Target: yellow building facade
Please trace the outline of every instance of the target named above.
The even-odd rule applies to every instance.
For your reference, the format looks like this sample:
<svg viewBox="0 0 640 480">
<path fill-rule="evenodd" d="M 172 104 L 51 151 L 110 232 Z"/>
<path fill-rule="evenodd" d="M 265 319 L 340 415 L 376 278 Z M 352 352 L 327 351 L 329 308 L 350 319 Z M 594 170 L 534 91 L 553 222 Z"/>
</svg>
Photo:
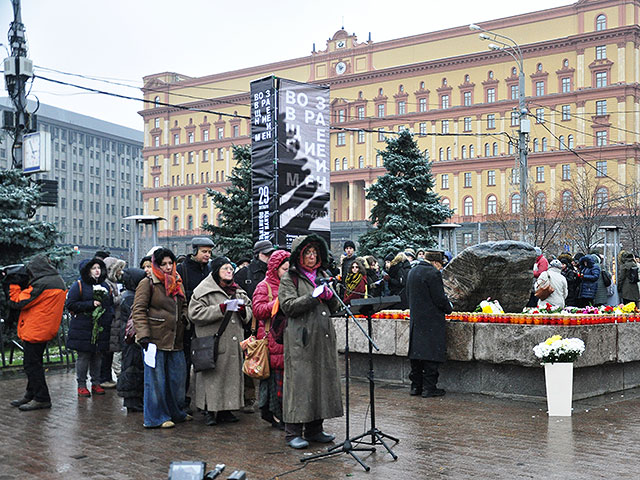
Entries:
<svg viewBox="0 0 640 480">
<path fill-rule="evenodd" d="M 349 236 L 349 225 L 364 224 L 372 205 L 365 197 L 365 189 L 385 172 L 378 151 L 385 148 L 384 137 L 407 127 L 416 134 L 420 147 L 430 152 L 437 191 L 456 213 L 452 220 L 474 228 L 464 230 L 464 244 L 482 241 L 481 227 L 501 208 L 518 213 L 519 176 L 517 166 L 518 123 L 518 68 L 513 58 L 503 51 L 493 51 L 467 26 L 460 27 L 382 42 L 359 42 L 356 36 L 340 29 L 328 40 L 325 49 L 300 58 L 197 78 L 174 73 L 153 74 L 144 78 L 144 130 L 145 188 L 143 192 L 145 212 L 166 218 L 159 231 L 174 247 L 197 233 L 202 222 L 215 223 L 217 214 L 205 195 L 206 187 L 223 190 L 233 164 L 231 145 L 250 143 L 249 82 L 270 74 L 299 81 L 331 85 L 331 127 L 331 141 L 331 220 L 344 239 Z M 640 2 L 636 0 L 580 0 L 575 4 L 481 23 L 480 27 L 513 38 L 520 45 L 524 61 L 526 105 L 531 115 L 531 130 L 528 141 L 529 189 L 531 196 L 549 202 L 568 194 L 570 182 L 581 172 L 592 170 L 602 186 L 598 194 L 610 199 L 621 194 L 624 185 L 640 178 L 639 148 L 640 138 L 640 25 Z"/>
</svg>

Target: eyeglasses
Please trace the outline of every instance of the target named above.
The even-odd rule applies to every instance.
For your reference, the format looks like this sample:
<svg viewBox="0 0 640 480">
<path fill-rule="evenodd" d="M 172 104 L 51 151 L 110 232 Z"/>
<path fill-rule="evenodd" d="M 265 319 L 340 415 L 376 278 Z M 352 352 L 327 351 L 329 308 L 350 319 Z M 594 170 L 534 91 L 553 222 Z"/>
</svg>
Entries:
<svg viewBox="0 0 640 480">
<path fill-rule="evenodd" d="M 314 250 L 308 250 L 304 252 L 304 255 L 305 257 L 316 256 L 318 255 L 316 251 Z"/>
<path fill-rule="evenodd" d="M 224 266 L 220 268 L 221 272 L 222 270 L 227 271 L 232 271 L 234 270 L 232 266 Z"/>
</svg>

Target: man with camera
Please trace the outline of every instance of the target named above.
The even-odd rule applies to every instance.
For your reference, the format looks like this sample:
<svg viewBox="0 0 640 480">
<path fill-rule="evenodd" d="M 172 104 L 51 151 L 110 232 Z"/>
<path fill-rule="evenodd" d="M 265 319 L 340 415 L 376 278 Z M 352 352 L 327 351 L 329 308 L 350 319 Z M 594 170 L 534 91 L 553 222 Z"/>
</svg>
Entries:
<svg viewBox="0 0 640 480">
<path fill-rule="evenodd" d="M 51 408 L 51 400 L 45 378 L 43 363 L 43 355 L 48 341 L 52 340 L 57 335 L 61 322 L 66 296 L 66 288 L 62 278 L 45 255 L 37 255 L 26 267 L 28 278 L 27 284 L 12 283 L 12 278 L 8 279 L 10 283 L 10 308 L 20 311 L 17 330 L 18 336 L 23 342 L 24 356 L 24 369 L 28 380 L 25 393 L 22 399 L 12 401 L 11 405 L 25 411 Z"/>
</svg>

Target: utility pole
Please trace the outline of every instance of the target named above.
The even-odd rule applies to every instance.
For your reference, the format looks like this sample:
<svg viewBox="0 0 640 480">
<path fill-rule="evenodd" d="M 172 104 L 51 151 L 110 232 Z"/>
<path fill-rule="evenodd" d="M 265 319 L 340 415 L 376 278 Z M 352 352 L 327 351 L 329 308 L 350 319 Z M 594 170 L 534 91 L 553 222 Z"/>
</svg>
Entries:
<svg viewBox="0 0 640 480">
<path fill-rule="evenodd" d="M 8 37 L 11 52 L 11 56 L 4 60 L 5 85 L 15 108 L 15 115 L 13 121 L 14 138 L 12 152 L 12 162 L 13 168 L 23 168 L 23 141 L 24 133 L 30 130 L 30 118 L 27 112 L 26 83 L 33 75 L 33 65 L 31 60 L 27 58 L 27 49 L 24 25 L 21 20 L 21 9 L 20 0 L 11 0 L 14 13 L 14 19 L 9 28 Z M 11 127 L 11 122 L 5 122 L 5 127 Z"/>
</svg>

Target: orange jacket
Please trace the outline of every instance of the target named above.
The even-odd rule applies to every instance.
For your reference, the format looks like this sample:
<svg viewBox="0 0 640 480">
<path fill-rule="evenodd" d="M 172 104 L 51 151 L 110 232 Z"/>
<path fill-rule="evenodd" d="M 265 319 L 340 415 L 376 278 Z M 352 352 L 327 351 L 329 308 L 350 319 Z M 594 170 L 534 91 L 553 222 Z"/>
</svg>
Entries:
<svg viewBox="0 0 640 480">
<path fill-rule="evenodd" d="M 37 256 L 26 266 L 31 278 L 28 288 L 23 289 L 18 285 L 10 284 L 10 302 L 11 308 L 20 310 L 17 333 L 21 340 L 34 343 L 49 341 L 57 335 L 61 322 L 66 296 L 66 291 L 64 282 L 53 266 L 49 264 L 45 256 Z"/>
</svg>

